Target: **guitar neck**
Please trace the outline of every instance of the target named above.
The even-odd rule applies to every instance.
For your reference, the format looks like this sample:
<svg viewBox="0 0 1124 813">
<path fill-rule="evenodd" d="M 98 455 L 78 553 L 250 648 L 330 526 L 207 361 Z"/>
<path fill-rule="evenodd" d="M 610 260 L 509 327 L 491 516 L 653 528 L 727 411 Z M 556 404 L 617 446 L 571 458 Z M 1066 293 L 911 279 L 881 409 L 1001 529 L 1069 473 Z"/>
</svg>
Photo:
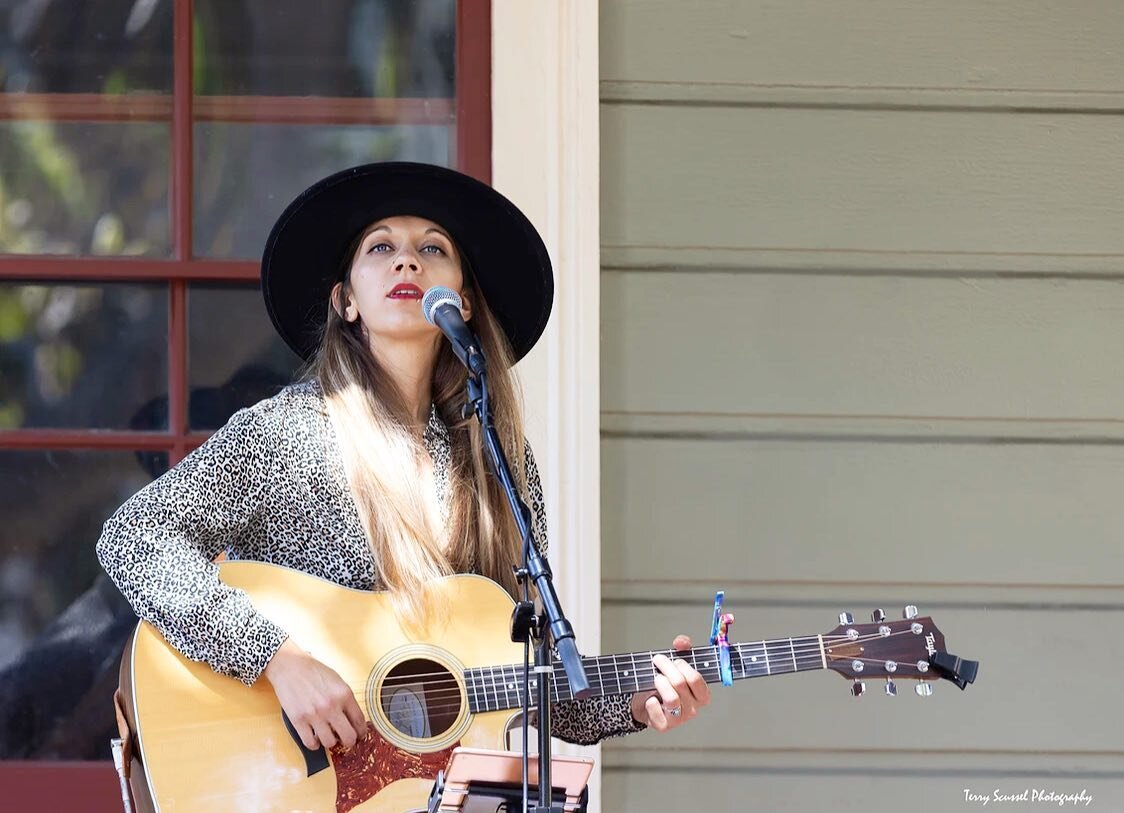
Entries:
<svg viewBox="0 0 1124 813">
<path fill-rule="evenodd" d="M 709 645 L 682 651 L 666 649 L 583 658 L 583 664 L 594 696 L 637 693 L 654 689 L 656 671 L 651 659 L 658 654 L 684 660 L 693 666 L 708 683 L 721 683 L 718 647 Z M 731 675 L 734 680 L 822 669 L 826 667 L 822 636 L 816 635 L 733 644 L 729 647 Z M 465 671 L 466 690 L 471 711 L 475 713 L 517 708 L 522 706 L 523 665 L 470 668 Z M 551 695 L 554 702 L 572 700 L 572 693 L 561 662 L 554 661 Z M 535 681 L 532 673 L 532 706 L 535 702 Z"/>
</svg>

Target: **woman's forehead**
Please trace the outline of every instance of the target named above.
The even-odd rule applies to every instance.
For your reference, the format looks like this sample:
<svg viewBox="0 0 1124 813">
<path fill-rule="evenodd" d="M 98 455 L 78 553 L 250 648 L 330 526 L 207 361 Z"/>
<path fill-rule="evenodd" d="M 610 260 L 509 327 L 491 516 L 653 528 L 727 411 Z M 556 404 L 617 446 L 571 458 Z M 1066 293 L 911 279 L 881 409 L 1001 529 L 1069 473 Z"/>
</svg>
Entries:
<svg viewBox="0 0 1124 813">
<path fill-rule="evenodd" d="M 430 230 L 434 230 L 443 235 L 449 237 L 448 231 L 439 223 L 419 216 L 400 215 L 381 218 L 370 223 L 364 230 L 364 234 L 370 234 L 377 229 L 393 232 L 417 232 L 424 233 Z"/>
</svg>

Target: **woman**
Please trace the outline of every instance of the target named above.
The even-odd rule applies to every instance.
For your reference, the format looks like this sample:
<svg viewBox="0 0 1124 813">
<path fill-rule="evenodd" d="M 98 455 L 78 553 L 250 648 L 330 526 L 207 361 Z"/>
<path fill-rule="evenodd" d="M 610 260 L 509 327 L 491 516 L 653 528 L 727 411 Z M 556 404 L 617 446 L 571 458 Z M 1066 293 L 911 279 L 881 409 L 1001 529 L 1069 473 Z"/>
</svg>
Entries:
<svg viewBox="0 0 1124 813">
<path fill-rule="evenodd" d="M 510 368 L 539 339 L 549 315 L 554 286 L 547 252 L 533 226 L 507 199 L 485 185 L 451 170 L 420 164 L 386 163 L 353 168 L 312 185 L 285 210 L 270 235 L 263 258 L 262 283 L 268 311 L 283 339 L 310 364 L 304 380 L 235 415 L 195 453 L 126 502 L 106 524 L 97 549 L 102 564 L 140 616 L 152 622 L 179 652 L 249 684 L 265 677 L 307 748 L 353 746 L 368 726 L 351 687 L 275 624 L 256 611 L 245 594 L 221 584 L 213 560 L 217 555 L 282 564 L 353 588 L 387 590 L 403 620 L 441 611 L 430 606 L 426 585 L 453 572 L 479 572 L 516 593 L 510 564 L 520 560 L 521 541 L 501 490 L 487 469 L 476 419 L 463 417 L 466 373 L 440 332 L 423 318 L 420 297 L 434 285 L 459 291 L 465 317 L 478 336 L 489 365 L 489 397 L 498 430 L 534 515 L 535 544 L 546 549 L 545 514 L 537 469 L 525 441 L 516 383 Z M 650 726 L 664 732 L 690 718 L 710 699 L 706 683 L 685 661 L 657 657 L 657 691 L 557 704 L 552 718 L 556 735 L 571 742 L 590 743 Z M 676 648 L 691 646 L 681 635 Z"/>
</svg>

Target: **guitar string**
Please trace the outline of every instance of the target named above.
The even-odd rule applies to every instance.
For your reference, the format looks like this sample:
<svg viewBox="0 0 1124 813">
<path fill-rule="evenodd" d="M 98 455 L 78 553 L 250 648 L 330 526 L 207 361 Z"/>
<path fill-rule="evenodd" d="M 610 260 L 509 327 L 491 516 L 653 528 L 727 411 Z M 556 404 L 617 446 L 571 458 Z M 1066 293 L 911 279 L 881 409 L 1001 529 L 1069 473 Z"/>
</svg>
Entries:
<svg viewBox="0 0 1124 813">
<path fill-rule="evenodd" d="M 793 653 L 798 657 L 814 655 L 819 659 L 820 647 L 818 639 L 813 642 L 804 637 L 799 645 L 790 646 L 787 639 L 779 639 L 731 644 L 731 648 L 743 653 L 753 650 L 759 650 L 771 644 L 778 645 L 777 658 L 790 659 Z M 680 660 L 687 660 L 686 656 L 692 656 L 697 663 L 699 657 L 710 655 L 717 658 L 717 647 L 712 645 L 684 650 L 654 650 L 646 652 L 650 656 L 661 654 L 670 657 L 674 655 Z M 856 644 L 906 634 L 912 630 L 901 630 L 890 635 L 870 634 L 853 639 L 843 636 L 824 636 L 824 647 L 836 644 Z M 644 652 L 589 657 L 582 662 L 588 666 L 595 666 L 595 661 L 605 665 L 611 660 L 614 667 L 618 665 L 616 661 L 624 659 L 640 664 L 649 664 L 643 657 Z M 383 684 L 395 681 L 404 684 L 416 683 L 418 679 L 431 677 L 438 678 L 452 673 L 447 670 L 436 672 L 423 672 L 387 678 Z M 511 670 L 522 672 L 522 664 L 505 664 L 493 666 L 470 667 L 464 671 L 482 674 L 486 671 L 498 671 L 502 673 Z M 560 662 L 555 661 L 553 665 L 556 673 L 561 670 Z M 635 661 L 639 654 L 641 661 Z M 613 680 L 605 680 L 608 685 Z"/>
<path fill-rule="evenodd" d="M 517 689 L 503 689 L 496 690 L 489 689 L 483 703 L 478 703 L 475 712 L 471 712 L 472 700 L 469 704 L 471 713 L 486 713 L 490 711 L 515 710 L 521 705 L 521 692 Z M 451 703 L 447 702 L 427 703 L 427 710 L 431 713 L 457 713 L 464 707 L 458 687 L 456 694 L 457 700 Z M 552 686 L 552 703 L 572 701 L 568 694 L 568 686 L 558 685 Z M 772 671 L 772 675 L 794 674 L 802 670 Z M 918 676 L 902 674 L 901 678 L 912 679 Z M 766 676 L 766 672 L 759 672 L 757 676 Z M 537 698 L 533 698 L 531 705 L 535 705 Z M 716 676 L 713 682 L 718 682 Z"/>
<path fill-rule="evenodd" d="M 470 684 L 466 681 L 463 691 L 460 683 L 450 677 L 426 689 L 424 695 L 427 700 L 441 701 L 453 697 L 457 698 L 456 702 L 450 703 L 445 702 L 427 703 L 429 711 L 440 712 L 458 709 L 463 705 L 461 697 L 483 695 L 484 701 L 481 705 L 486 711 L 488 705 L 498 704 L 502 694 L 505 704 L 511 703 L 510 709 L 518 706 L 521 695 L 521 685 L 509 689 L 510 681 L 504 681 L 500 684 L 490 681 L 491 675 L 477 675 L 482 679 L 480 683 Z M 647 669 L 637 668 L 635 677 L 626 681 L 652 684 L 657 673 L 650 665 Z M 552 702 L 571 700 L 568 684 L 556 683 L 552 688 Z M 598 689 L 601 695 L 619 693 L 613 685 L 616 681 L 591 681 L 591 687 Z M 701 674 L 711 682 L 717 682 L 719 678 L 717 666 L 700 670 Z M 802 666 L 819 668 L 820 660 L 818 654 L 814 659 L 805 655 L 802 659 Z M 366 699 L 365 690 L 361 696 Z M 476 698 L 472 697 L 470 702 L 475 702 Z M 516 700 L 510 699 L 514 693 Z M 784 673 L 792 673 L 791 669 Z M 782 674 L 777 671 L 773 674 Z"/>
<path fill-rule="evenodd" d="M 465 693 L 494 694 L 513 691 L 512 680 L 522 678 L 521 670 L 516 670 L 484 667 L 489 671 L 478 671 L 464 680 Z M 612 688 L 614 683 L 622 687 L 626 683 L 649 682 L 661 673 L 648 663 L 635 669 L 632 676 L 622 675 L 622 679 L 600 677 L 590 681 L 591 686 L 604 690 Z M 777 669 L 767 669 L 765 674 L 774 672 L 778 674 L 804 670 L 812 667 L 822 668 L 822 659 L 818 651 L 814 653 L 801 653 L 796 656 L 797 670 L 790 669 L 787 664 L 793 659 L 787 655 L 779 661 Z M 445 679 L 427 682 L 426 687 L 426 696 L 440 696 L 441 692 L 453 690 L 460 694 L 462 684 L 450 673 L 440 673 Z M 851 661 L 858 660 L 871 663 L 885 662 L 885 658 L 832 655 L 831 661 Z M 695 666 L 702 676 L 717 680 L 720 674 L 717 666 Z M 417 682 L 402 678 L 402 683 L 393 683 L 389 680 L 383 682 L 382 686 L 412 685 Z M 735 671 L 747 674 L 753 667 L 736 666 Z M 556 669 L 555 679 L 561 682 L 565 677 L 562 671 Z M 602 691 L 607 695 L 615 692 Z M 907 664 L 905 668 L 910 668 L 913 664 Z"/>
<path fill-rule="evenodd" d="M 500 703 L 501 690 L 491 691 L 483 704 L 478 703 L 474 712 L 471 708 L 473 702 L 469 703 L 471 713 L 486 713 L 491 711 L 510 710 L 517 709 L 521 704 L 518 697 L 512 700 L 511 694 L 517 690 L 502 689 L 503 699 Z M 439 702 L 427 703 L 427 711 L 431 713 L 458 713 L 465 706 L 458 689 L 455 702 Z M 871 676 L 872 680 L 879 677 L 923 680 L 931 678 L 930 674 L 899 673 Z M 552 691 L 552 703 L 572 701 L 566 694 L 564 685 L 556 685 Z M 801 670 L 788 670 L 770 673 L 775 675 L 796 673 Z M 767 673 L 761 672 L 756 676 L 763 676 Z M 865 676 L 859 675 L 855 679 L 860 679 Z"/>
<path fill-rule="evenodd" d="M 489 687 L 486 683 L 470 686 L 466 683 L 463 693 L 459 683 L 448 673 L 443 673 L 449 676 L 450 680 L 441 681 L 440 688 L 435 688 L 432 683 L 425 694 L 426 698 L 439 701 L 451 694 L 457 698 L 456 702 L 427 704 L 427 708 L 436 713 L 458 710 L 464 705 L 461 698 L 471 692 L 474 696 L 470 703 L 475 702 L 475 695 L 483 693 L 485 700 L 478 712 L 514 708 L 521 704 L 511 700 L 510 693 L 515 692 L 518 699 L 521 694 L 520 687 L 508 688 L 510 684 L 506 680 L 502 686 L 497 683 L 494 675 L 477 674 L 482 678 L 492 678 L 493 685 Z M 567 701 L 568 684 L 559 683 L 552 687 L 552 702 Z M 822 668 L 822 662 L 817 652 L 814 657 L 806 653 L 800 657 L 804 660 L 803 667 Z M 885 661 L 881 658 L 833 656 L 833 660 L 848 661 L 858 660 L 869 663 L 880 663 Z M 919 672 L 915 675 L 904 671 L 900 673 L 880 675 L 872 677 L 892 677 L 896 675 L 906 679 L 924 679 L 929 676 Z M 638 677 L 632 680 L 638 682 L 640 678 L 652 681 L 657 673 L 651 666 L 643 670 L 637 669 Z M 776 671 L 759 672 L 757 676 L 768 674 L 789 674 L 802 671 L 799 667 L 790 670 L 780 664 Z M 591 686 L 596 683 L 602 694 L 613 694 L 606 687 L 611 688 L 613 681 L 607 680 L 591 681 Z M 709 682 L 717 682 L 718 674 L 717 668 L 705 669 L 700 673 L 714 678 Z M 745 669 L 739 669 L 742 677 L 751 677 Z M 496 709 L 487 708 L 493 701 L 497 704 Z M 906 664 L 904 670 L 915 668 L 912 664 Z M 502 705 L 500 699 L 501 692 L 504 696 Z"/>
<path fill-rule="evenodd" d="M 806 646 L 789 647 L 786 639 L 774 639 L 768 641 L 739 643 L 731 646 L 737 650 L 740 660 L 755 650 L 762 650 L 762 644 L 780 644 L 781 648 L 776 653 L 778 674 L 782 669 L 785 663 L 793 657 L 821 660 L 821 653 L 818 643 Z M 469 673 L 474 673 L 479 679 L 479 688 L 485 691 L 496 691 L 485 683 L 490 680 L 494 685 L 497 672 L 504 676 L 510 669 L 517 678 L 522 673 L 522 666 L 508 664 L 494 667 L 473 667 L 465 671 L 466 681 Z M 626 671 L 644 672 L 645 676 L 657 674 L 649 662 L 643 659 L 637 664 L 633 656 L 639 653 L 602 656 L 586 659 L 587 665 L 593 665 L 594 659 L 606 666 L 611 658 L 614 669 L 619 665 L 617 661 L 624 658 L 635 665 L 635 669 Z M 383 681 L 383 686 L 412 685 L 425 678 L 453 677 L 450 671 L 441 671 L 391 677 Z M 663 654 L 667 656 L 678 655 L 680 660 L 686 660 L 683 655 L 692 655 L 697 667 L 698 657 L 717 656 L 715 646 L 695 648 L 691 650 L 652 650 L 649 655 Z M 910 633 L 912 630 L 902 630 L 887 636 L 874 634 L 854 639 L 843 636 L 825 637 L 824 646 L 837 643 L 854 644 Z M 618 673 L 612 673 L 609 678 L 599 675 L 597 680 L 590 679 L 591 686 L 595 684 L 602 688 L 625 682 L 614 677 Z M 867 659 L 836 655 L 831 660 L 883 660 L 878 658 Z M 562 672 L 560 662 L 553 664 L 556 675 Z M 358 684 L 349 684 L 353 691 L 358 688 Z M 362 685 L 365 692 L 367 683 Z"/>
</svg>

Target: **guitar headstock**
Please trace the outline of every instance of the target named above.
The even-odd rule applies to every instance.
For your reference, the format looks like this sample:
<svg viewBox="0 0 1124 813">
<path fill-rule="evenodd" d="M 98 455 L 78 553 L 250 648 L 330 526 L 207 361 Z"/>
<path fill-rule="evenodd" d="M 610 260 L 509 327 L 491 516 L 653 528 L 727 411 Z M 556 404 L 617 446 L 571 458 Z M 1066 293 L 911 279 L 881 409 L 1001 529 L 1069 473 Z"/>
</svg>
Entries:
<svg viewBox="0 0 1124 813">
<path fill-rule="evenodd" d="M 962 689 L 975 680 L 979 662 L 963 660 L 946 652 L 944 637 L 930 617 L 919 617 L 916 607 L 909 605 L 903 609 L 902 620 L 889 621 L 880 608 L 872 612 L 872 623 L 856 624 L 849 613 L 840 613 L 840 625 L 822 637 L 826 667 L 854 681 L 851 694 L 859 697 L 865 692 L 867 679 L 886 679 L 885 694 L 892 696 L 897 694 L 896 680 L 907 679 L 917 680 L 916 693 L 924 697 L 932 694 L 932 680 L 944 678 L 953 682 Z"/>
</svg>

